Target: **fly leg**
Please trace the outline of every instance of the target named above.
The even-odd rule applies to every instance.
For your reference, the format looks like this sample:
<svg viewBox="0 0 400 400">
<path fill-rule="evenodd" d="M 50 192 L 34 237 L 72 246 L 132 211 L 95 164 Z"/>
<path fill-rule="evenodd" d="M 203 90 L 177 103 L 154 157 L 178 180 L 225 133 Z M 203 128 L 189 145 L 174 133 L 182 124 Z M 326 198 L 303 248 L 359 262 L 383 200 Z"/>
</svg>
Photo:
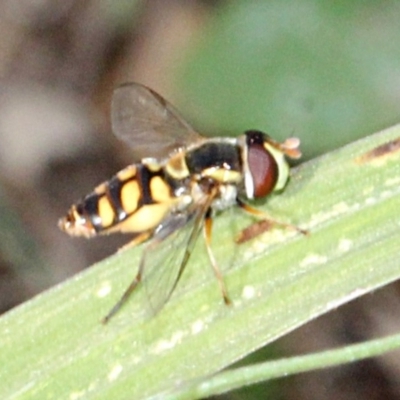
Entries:
<svg viewBox="0 0 400 400">
<path fill-rule="evenodd" d="M 131 248 L 136 246 L 146 241 L 152 236 L 153 232 L 151 231 L 148 231 L 141 233 L 129 242 L 124 245 L 120 248 L 119 247 L 118 252 L 124 251 Z"/>
<path fill-rule="evenodd" d="M 132 293 L 137 287 L 141 280 L 144 267 L 144 260 L 143 255 L 139 265 L 139 269 L 134 279 L 125 291 L 121 297 L 118 301 L 112 308 L 109 312 L 101 321 L 103 324 L 107 324 L 110 319 L 120 310 L 123 305 L 128 299 Z M 144 242 L 151 236 L 151 232 L 143 232 L 136 237 L 130 242 L 123 246 L 119 251 L 126 250 L 124 249 L 130 248 Z"/>
<path fill-rule="evenodd" d="M 222 274 L 218 266 L 214 256 L 212 252 L 211 245 L 212 228 L 212 224 L 211 209 L 209 209 L 205 215 L 204 228 L 204 234 L 206 247 L 209 259 L 218 282 L 223 299 L 226 305 L 231 305 L 232 303 L 228 295 L 226 287 L 223 278 Z"/>
<path fill-rule="evenodd" d="M 294 230 L 304 235 L 308 235 L 309 232 L 294 225 L 271 219 L 269 215 L 264 212 L 250 206 L 242 201 L 238 197 L 237 201 L 237 205 L 247 213 L 261 219 L 261 220 L 252 225 L 245 229 L 240 233 L 236 239 L 236 242 L 240 244 L 250 240 L 259 235 L 269 230 L 272 226 L 277 225 L 289 229 Z"/>
</svg>

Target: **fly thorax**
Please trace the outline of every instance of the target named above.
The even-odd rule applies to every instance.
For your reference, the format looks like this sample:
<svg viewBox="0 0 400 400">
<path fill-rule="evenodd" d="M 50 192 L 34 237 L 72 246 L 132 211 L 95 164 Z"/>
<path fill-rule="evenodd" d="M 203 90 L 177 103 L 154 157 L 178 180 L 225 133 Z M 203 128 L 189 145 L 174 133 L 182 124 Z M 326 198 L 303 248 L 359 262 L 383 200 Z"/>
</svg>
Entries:
<svg viewBox="0 0 400 400">
<path fill-rule="evenodd" d="M 198 180 L 201 179 L 207 179 L 222 184 L 239 183 L 242 179 L 242 175 L 241 154 L 236 139 L 228 138 L 217 138 L 205 142 L 188 150 L 185 158 L 186 164 L 191 176 Z"/>
<path fill-rule="evenodd" d="M 268 135 L 259 131 L 251 130 L 245 132 L 245 136 L 240 139 L 242 142 L 243 156 L 242 154 L 243 161 L 244 183 L 246 195 L 249 199 L 264 197 L 273 191 L 282 189 L 285 185 L 289 177 L 289 167 L 286 161 L 284 152 L 278 146 Z"/>
<path fill-rule="evenodd" d="M 188 178 L 190 174 L 185 158 L 185 151 L 178 151 L 169 158 L 165 164 L 164 168 L 167 174 L 172 178 L 178 181 L 184 180 Z"/>
<path fill-rule="evenodd" d="M 192 196 L 189 194 L 185 194 L 176 198 L 175 204 L 173 208 L 172 207 L 172 212 L 180 212 L 185 210 L 192 204 L 194 200 Z"/>
<path fill-rule="evenodd" d="M 191 196 L 193 203 L 201 203 L 208 195 L 209 197 L 209 188 L 203 184 L 203 182 L 197 180 L 193 180 L 190 185 L 190 190 Z"/>
<path fill-rule="evenodd" d="M 237 202 L 238 190 L 236 185 L 227 184 L 225 185 L 220 185 L 219 188 L 219 196 L 213 201 L 212 206 L 214 209 L 218 210 L 222 210 L 230 207 L 236 204 Z"/>
<path fill-rule="evenodd" d="M 242 172 L 232 169 L 231 170 L 231 165 L 227 164 L 220 167 L 214 167 L 208 168 L 202 171 L 201 176 L 203 178 L 208 178 L 213 180 L 219 183 L 226 184 L 239 184 L 242 179 Z"/>
</svg>

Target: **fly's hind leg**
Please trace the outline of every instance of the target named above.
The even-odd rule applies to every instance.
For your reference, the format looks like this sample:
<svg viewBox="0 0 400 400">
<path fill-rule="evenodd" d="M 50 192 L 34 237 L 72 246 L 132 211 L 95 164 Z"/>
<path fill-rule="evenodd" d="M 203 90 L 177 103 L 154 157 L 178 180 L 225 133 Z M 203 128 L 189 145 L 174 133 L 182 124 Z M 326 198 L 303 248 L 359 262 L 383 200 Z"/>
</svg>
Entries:
<svg viewBox="0 0 400 400">
<path fill-rule="evenodd" d="M 153 232 L 151 231 L 146 231 L 139 234 L 133 239 L 129 242 L 124 245 L 120 248 L 119 247 L 118 252 L 124 251 L 145 242 L 146 241 L 151 237 Z"/>
<path fill-rule="evenodd" d="M 304 235 L 308 235 L 309 232 L 294 225 L 271 219 L 269 215 L 257 209 L 250 206 L 242 201 L 238 197 L 237 201 L 237 205 L 247 213 L 261 219 L 261 220 L 250 226 L 241 231 L 236 239 L 236 243 L 242 243 L 246 242 L 267 231 L 274 225 L 280 226 L 289 229 L 294 230 Z"/>
<path fill-rule="evenodd" d="M 141 281 L 144 265 L 143 254 L 139 265 L 139 269 L 134 279 L 125 291 L 121 297 L 118 301 L 112 308 L 109 312 L 101 321 L 103 324 L 107 324 L 112 317 L 117 313 L 128 299 L 132 293 L 136 288 Z M 130 242 L 123 246 L 119 251 L 125 250 L 125 249 L 133 247 L 144 242 L 150 238 L 151 232 L 147 231 L 142 233 L 137 236 Z"/>
<path fill-rule="evenodd" d="M 209 209 L 205 215 L 204 230 L 204 234 L 206 247 L 209 259 L 218 282 L 223 299 L 226 305 L 231 305 L 232 303 L 228 295 L 227 291 L 222 274 L 219 268 L 211 249 L 212 224 L 211 209 Z"/>
</svg>

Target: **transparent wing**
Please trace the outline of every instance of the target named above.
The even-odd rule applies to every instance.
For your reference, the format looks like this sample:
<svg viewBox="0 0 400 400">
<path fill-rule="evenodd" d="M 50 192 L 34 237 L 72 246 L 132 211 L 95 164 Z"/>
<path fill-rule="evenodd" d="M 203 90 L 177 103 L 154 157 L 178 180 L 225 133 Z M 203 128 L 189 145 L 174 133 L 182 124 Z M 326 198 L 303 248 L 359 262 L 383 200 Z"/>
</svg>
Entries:
<svg viewBox="0 0 400 400">
<path fill-rule="evenodd" d="M 173 216 L 165 222 L 152 241 L 144 250 L 142 262 L 146 264 L 143 265 L 143 284 L 145 288 L 151 314 L 156 314 L 170 298 L 189 260 L 190 256 L 198 237 L 203 224 L 206 207 L 197 207 L 188 214 L 184 215 Z"/>
<path fill-rule="evenodd" d="M 127 83 L 115 89 L 112 100 L 111 111 L 111 121 L 114 134 L 120 139 L 127 143 L 133 150 L 137 162 L 140 158 L 147 157 L 163 158 L 177 148 L 185 147 L 189 144 L 203 139 L 179 114 L 172 105 L 167 102 L 164 98 L 152 90 L 142 85 L 135 83 Z"/>
</svg>

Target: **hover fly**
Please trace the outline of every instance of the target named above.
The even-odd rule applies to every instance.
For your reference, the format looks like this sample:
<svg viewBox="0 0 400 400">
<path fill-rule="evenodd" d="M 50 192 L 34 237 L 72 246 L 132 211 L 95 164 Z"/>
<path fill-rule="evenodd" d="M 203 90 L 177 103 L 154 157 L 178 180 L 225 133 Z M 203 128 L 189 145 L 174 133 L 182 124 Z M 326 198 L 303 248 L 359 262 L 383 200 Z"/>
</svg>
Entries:
<svg viewBox="0 0 400 400">
<path fill-rule="evenodd" d="M 132 233 L 136 236 L 130 244 L 135 245 L 149 241 L 143 253 L 137 274 L 118 302 L 104 318 L 105 323 L 119 310 L 140 282 L 149 272 L 159 271 L 152 290 L 148 295 L 151 308 L 156 313 L 170 297 L 182 275 L 200 231 L 203 230 L 209 259 L 218 281 L 224 302 L 229 305 L 230 299 L 211 249 L 212 218 L 215 212 L 236 205 L 252 215 L 265 219 L 266 215 L 246 204 L 245 200 L 263 197 L 284 187 L 289 177 L 289 167 L 284 156 L 292 158 L 301 157 L 298 138 L 289 138 L 282 144 L 275 141 L 266 134 L 256 130 L 248 130 L 240 137 L 226 137 L 206 138 L 198 134 L 165 99 L 151 89 L 136 83 L 127 83 L 117 88 L 113 94 L 111 110 L 112 129 L 117 137 L 130 145 L 139 161 L 120 171 L 109 180 L 96 187 L 93 192 L 71 207 L 67 215 L 59 221 L 59 227 L 70 235 L 90 237 L 117 232 Z"/>
</svg>

